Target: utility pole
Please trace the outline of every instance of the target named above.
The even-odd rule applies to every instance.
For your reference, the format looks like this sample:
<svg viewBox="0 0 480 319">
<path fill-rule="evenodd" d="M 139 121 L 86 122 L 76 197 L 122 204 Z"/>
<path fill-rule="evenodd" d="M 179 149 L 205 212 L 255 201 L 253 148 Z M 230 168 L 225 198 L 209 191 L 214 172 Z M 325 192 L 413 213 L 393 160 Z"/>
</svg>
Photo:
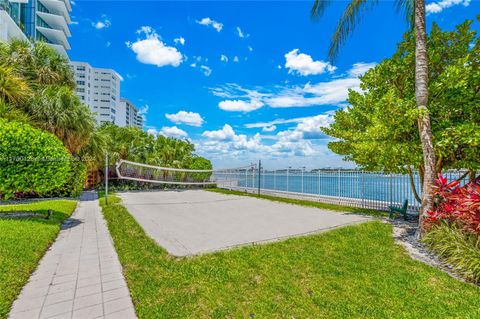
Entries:
<svg viewBox="0 0 480 319">
<path fill-rule="evenodd" d="M 108 164 L 108 152 L 106 152 L 105 157 L 105 204 L 108 205 Z"/>
</svg>

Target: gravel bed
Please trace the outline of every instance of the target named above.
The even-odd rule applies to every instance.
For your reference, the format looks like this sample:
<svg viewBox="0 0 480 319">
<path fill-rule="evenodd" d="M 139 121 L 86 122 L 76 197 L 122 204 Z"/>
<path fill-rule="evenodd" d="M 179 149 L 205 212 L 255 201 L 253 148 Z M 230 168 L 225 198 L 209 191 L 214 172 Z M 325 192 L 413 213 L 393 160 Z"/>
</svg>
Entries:
<svg viewBox="0 0 480 319">
<path fill-rule="evenodd" d="M 393 226 L 393 236 L 396 242 L 405 248 L 408 254 L 413 258 L 438 269 L 461 281 L 466 282 L 464 278 L 455 273 L 452 266 L 442 261 L 439 256 L 432 252 L 421 242 L 419 240 L 417 232 L 418 224 L 417 222 L 413 222 L 401 220 L 393 220 L 395 221 L 388 220 Z"/>
</svg>

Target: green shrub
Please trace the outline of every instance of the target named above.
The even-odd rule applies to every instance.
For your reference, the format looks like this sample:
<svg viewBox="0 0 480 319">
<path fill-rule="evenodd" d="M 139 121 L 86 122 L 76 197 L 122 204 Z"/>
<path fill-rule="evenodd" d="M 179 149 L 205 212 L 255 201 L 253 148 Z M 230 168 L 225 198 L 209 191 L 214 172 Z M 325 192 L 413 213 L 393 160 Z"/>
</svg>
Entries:
<svg viewBox="0 0 480 319">
<path fill-rule="evenodd" d="M 58 138 L 52 134 L 15 121 L 9 121 L 0 118 L 0 197 L 7 198 L 29 194 L 43 196 L 65 184 L 68 179 L 71 167 L 70 162 L 71 156 Z"/>
<path fill-rule="evenodd" d="M 87 175 L 87 168 L 86 164 L 73 158 L 70 162 L 70 166 L 69 173 L 66 179 L 66 182 L 58 188 L 51 191 L 46 195 L 49 197 L 76 197 L 80 195 L 82 191 L 86 181 Z"/>
<path fill-rule="evenodd" d="M 480 237 L 476 234 L 465 232 L 455 226 L 450 226 L 446 224 L 433 226 L 423 238 L 424 243 L 433 251 L 439 255 L 442 259 L 453 267 L 455 271 L 467 279 L 476 283 L 480 283 Z"/>
</svg>

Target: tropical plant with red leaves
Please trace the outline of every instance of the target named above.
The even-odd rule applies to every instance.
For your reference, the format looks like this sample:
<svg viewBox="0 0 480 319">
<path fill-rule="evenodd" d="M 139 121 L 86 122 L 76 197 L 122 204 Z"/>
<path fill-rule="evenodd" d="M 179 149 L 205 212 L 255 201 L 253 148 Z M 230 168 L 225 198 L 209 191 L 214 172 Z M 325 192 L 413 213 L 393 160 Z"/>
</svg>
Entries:
<svg viewBox="0 0 480 319">
<path fill-rule="evenodd" d="M 435 196 L 435 204 L 433 209 L 427 212 L 427 217 L 424 226 L 428 231 L 432 226 L 441 224 L 442 222 L 451 225 L 455 224 L 465 231 L 480 235 L 480 177 L 464 186 L 461 186 L 459 181 L 455 180 L 449 182 L 446 177 L 440 175 L 435 181 L 436 185 L 434 194 Z"/>
</svg>

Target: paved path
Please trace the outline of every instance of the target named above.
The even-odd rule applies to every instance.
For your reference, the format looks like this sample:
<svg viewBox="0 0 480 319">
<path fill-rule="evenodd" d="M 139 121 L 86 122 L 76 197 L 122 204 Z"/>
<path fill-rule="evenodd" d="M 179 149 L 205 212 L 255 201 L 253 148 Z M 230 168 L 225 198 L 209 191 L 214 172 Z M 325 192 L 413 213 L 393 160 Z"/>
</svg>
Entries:
<svg viewBox="0 0 480 319">
<path fill-rule="evenodd" d="M 10 319 L 23 318 L 27 319 L 40 318 L 79 318 L 83 319 L 94 318 L 136 318 L 132 302 L 113 243 L 100 210 L 96 194 L 88 192 L 83 194 L 79 206 L 73 215 L 62 225 L 62 229 L 56 241 L 48 251 L 41 261 L 39 266 L 15 302 L 10 313 Z"/>
<path fill-rule="evenodd" d="M 213 251 L 246 244 L 271 241 L 293 236 L 304 235 L 354 223 L 370 220 L 366 217 L 352 214 L 344 214 L 331 211 L 269 201 L 251 197 L 228 195 L 196 190 L 181 191 L 128 192 L 120 194 L 126 207 L 150 236 L 154 239 L 171 254 L 177 256 L 185 256 Z"/>
</svg>

